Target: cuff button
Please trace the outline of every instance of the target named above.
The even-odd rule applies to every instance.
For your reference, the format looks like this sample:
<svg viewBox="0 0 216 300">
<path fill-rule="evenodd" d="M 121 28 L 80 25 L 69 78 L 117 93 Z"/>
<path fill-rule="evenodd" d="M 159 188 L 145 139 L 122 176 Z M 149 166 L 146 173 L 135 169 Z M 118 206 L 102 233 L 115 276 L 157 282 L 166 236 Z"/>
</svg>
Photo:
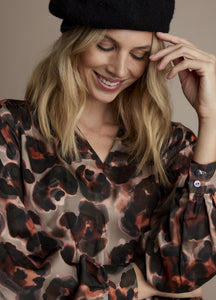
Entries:
<svg viewBox="0 0 216 300">
<path fill-rule="evenodd" d="M 206 172 L 202 170 L 198 169 L 195 170 L 195 175 L 197 176 L 201 176 L 206 175 Z"/>
<path fill-rule="evenodd" d="M 198 188 L 199 187 L 201 186 L 201 182 L 198 180 L 197 179 L 194 183 L 194 186 Z"/>
</svg>

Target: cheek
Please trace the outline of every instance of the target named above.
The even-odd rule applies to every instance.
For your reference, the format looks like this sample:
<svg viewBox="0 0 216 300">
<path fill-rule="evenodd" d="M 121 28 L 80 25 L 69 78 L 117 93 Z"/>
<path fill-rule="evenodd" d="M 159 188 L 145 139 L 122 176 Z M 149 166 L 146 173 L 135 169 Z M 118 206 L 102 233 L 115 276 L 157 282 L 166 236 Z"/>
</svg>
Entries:
<svg viewBox="0 0 216 300">
<path fill-rule="evenodd" d="M 80 57 L 79 63 L 79 67 L 83 69 L 83 68 L 88 69 L 96 67 L 101 64 L 101 60 L 102 60 L 101 56 L 97 51 L 95 48 L 91 48 L 81 54 Z"/>
<path fill-rule="evenodd" d="M 82 55 L 81 55 L 79 60 L 78 63 L 78 67 L 79 71 L 82 71 L 89 67 L 89 61 L 87 57 L 88 56 L 84 54 Z"/>
<path fill-rule="evenodd" d="M 139 79 L 144 73 L 146 69 L 147 65 L 147 64 L 141 66 L 140 65 L 135 68 L 134 69 L 134 73 L 133 73 L 135 78 Z"/>
<path fill-rule="evenodd" d="M 130 62 L 130 69 L 131 73 L 134 78 L 139 79 L 144 73 L 147 67 L 148 63 L 148 59 L 145 59 L 141 61 L 137 61 L 133 59 L 131 59 Z"/>
<path fill-rule="evenodd" d="M 90 68 L 91 68 L 92 62 L 92 56 L 88 53 L 90 52 L 85 52 L 81 54 L 79 58 L 78 65 L 78 69 L 81 73 L 85 71 Z"/>
</svg>

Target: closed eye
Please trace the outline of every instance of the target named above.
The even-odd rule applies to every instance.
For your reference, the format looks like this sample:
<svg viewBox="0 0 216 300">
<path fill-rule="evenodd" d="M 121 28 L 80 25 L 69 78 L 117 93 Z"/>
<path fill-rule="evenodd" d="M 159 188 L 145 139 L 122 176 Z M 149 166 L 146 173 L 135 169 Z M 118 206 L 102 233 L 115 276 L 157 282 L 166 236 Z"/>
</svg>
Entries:
<svg viewBox="0 0 216 300">
<path fill-rule="evenodd" d="M 97 44 L 98 49 L 104 51 L 111 51 L 115 48 L 113 46 L 111 47 L 103 47 L 99 44 Z"/>
<path fill-rule="evenodd" d="M 130 53 L 133 58 L 137 60 L 144 60 L 148 58 L 150 53 L 148 52 L 143 53 L 145 54 L 138 56 L 140 55 L 136 55 L 132 53 Z"/>
<path fill-rule="evenodd" d="M 132 52 L 130 54 L 134 59 L 142 61 L 143 60 L 147 59 L 149 57 L 150 53 L 149 51 L 145 51 L 145 52 L 139 50 L 138 49 L 137 54 L 136 54 Z M 109 43 L 104 43 L 103 47 L 102 44 L 97 44 L 97 48 L 102 51 L 108 52 L 114 50 L 115 48 L 115 46 L 110 44 L 110 41 L 107 42 Z"/>
</svg>

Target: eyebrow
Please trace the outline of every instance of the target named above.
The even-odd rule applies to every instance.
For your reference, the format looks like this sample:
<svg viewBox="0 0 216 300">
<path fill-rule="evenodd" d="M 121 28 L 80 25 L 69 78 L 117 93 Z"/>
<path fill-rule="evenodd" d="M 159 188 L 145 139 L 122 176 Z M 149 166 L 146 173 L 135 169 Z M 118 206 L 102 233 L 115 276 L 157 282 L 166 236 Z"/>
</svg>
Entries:
<svg viewBox="0 0 216 300">
<path fill-rule="evenodd" d="M 143 46 L 136 47 L 133 49 L 145 50 L 149 50 L 150 51 L 151 50 L 151 46 L 150 45 L 147 45 Z M 108 35 L 105 35 L 104 38 L 106 38 L 115 43 L 119 43 L 117 41 Z"/>
</svg>

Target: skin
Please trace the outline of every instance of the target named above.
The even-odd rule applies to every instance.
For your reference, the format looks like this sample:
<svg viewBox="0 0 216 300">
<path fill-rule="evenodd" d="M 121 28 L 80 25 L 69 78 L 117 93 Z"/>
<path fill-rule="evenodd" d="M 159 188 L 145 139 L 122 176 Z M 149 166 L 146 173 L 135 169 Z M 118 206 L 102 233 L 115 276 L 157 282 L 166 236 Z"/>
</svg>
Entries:
<svg viewBox="0 0 216 300">
<path fill-rule="evenodd" d="M 157 33 L 157 37 L 165 41 L 170 43 L 170 46 L 149 57 L 151 61 L 159 62 L 158 66 L 158 70 L 163 70 L 169 62 L 173 62 L 173 67 L 168 75 L 168 79 L 171 79 L 178 75 L 181 83 L 182 89 L 187 99 L 197 112 L 199 123 L 199 130 L 197 143 L 193 159 L 198 163 L 205 164 L 216 161 L 216 129 L 215 125 L 216 109 L 216 57 L 212 54 L 202 51 L 189 41 L 183 38 L 164 33 Z"/>
<path fill-rule="evenodd" d="M 140 50 L 140 47 L 150 46 L 152 39 L 152 33 L 126 30 L 107 30 L 106 34 L 109 38 L 102 41 L 99 46 L 109 49 L 109 51 L 100 50 L 96 45 L 85 51 L 80 58 L 80 72 L 86 84 L 88 90 L 87 103 L 78 125 L 80 129 L 103 162 L 109 152 L 119 126 L 116 124 L 109 105 L 122 90 L 130 85 L 142 75 L 145 69 L 147 61 L 134 59 L 134 55 L 139 56 L 148 51 L 148 48 Z M 158 38 L 169 43 L 168 47 L 154 54 L 149 57 L 150 61 L 158 63 L 158 71 L 162 70 L 171 62 L 173 66 L 167 77 L 168 81 L 178 75 L 181 83 L 182 89 L 187 99 L 197 112 L 199 123 L 199 129 L 196 147 L 193 159 L 200 164 L 206 164 L 216 161 L 216 128 L 215 124 L 216 112 L 216 60 L 215 56 L 199 49 L 189 41 L 183 38 L 164 33 L 156 33 Z M 200 289 L 190 293 L 176 294 L 170 294 L 159 292 L 146 283 L 141 272 L 138 267 L 134 264 L 134 268 L 137 276 L 138 284 L 138 299 L 143 299 L 155 295 L 184 298 L 189 297 L 202 297 L 202 290 Z M 102 87 L 98 82 L 96 73 L 111 81 L 123 81 L 117 89 L 111 90 Z"/>
<path fill-rule="evenodd" d="M 148 32 L 132 32 L 129 30 L 106 30 L 106 36 L 99 45 L 95 45 L 91 47 L 81 55 L 79 63 L 79 71 L 84 81 L 87 88 L 87 104 L 79 121 L 78 126 L 81 131 L 103 162 L 108 154 L 118 130 L 118 125 L 114 119 L 109 105 L 116 97 L 120 92 L 129 86 L 142 76 L 146 66 L 147 62 L 146 58 L 150 49 L 152 41 L 152 33 Z M 117 89 L 110 90 L 100 84 L 96 72 L 108 80 L 122 83 Z"/>
<path fill-rule="evenodd" d="M 94 45 L 90 47 L 84 52 L 81 54 L 79 64 L 79 71 L 86 85 L 88 91 L 87 98 L 87 103 L 99 102 L 105 105 L 113 101 L 119 93 L 133 83 L 143 75 L 146 65 L 146 54 L 150 51 L 152 40 L 152 32 L 139 32 L 141 31 L 132 32 L 129 30 L 107 30 L 104 38 L 98 45 Z M 105 79 L 117 82 L 121 81 L 121 86 L 114 90 L 108 90 L 99 84 L 95 73 L 96 73 L 104 77 Z"/>
</svg>

